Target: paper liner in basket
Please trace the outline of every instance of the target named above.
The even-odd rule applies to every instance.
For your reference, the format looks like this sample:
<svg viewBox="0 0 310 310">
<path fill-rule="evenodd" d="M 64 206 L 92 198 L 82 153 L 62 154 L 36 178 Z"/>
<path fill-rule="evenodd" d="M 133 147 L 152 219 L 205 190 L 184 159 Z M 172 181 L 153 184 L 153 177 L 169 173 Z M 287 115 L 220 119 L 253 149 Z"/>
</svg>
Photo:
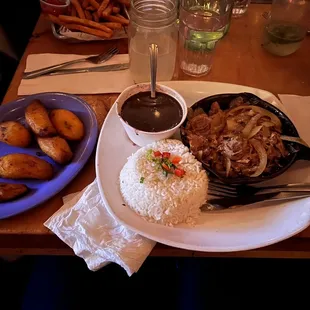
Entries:
<svg viewBox="0 0 310 310">
<path fill-rule="evenodd" d="M 107 39 L 102 38 L 89 34 L 81 32 L 74 32 L 70 30 L 63 26 L 61 26 L 57 31 L 59 35 L 64 36 L 68 38 L 77 40 L 82 41 L 89 41 L 106 40 L 110 40 L 126 38 L 128 37 L 126 28 L 124 27 L 120 30 L 116 30 L 111 38 Z"/>
</svg>

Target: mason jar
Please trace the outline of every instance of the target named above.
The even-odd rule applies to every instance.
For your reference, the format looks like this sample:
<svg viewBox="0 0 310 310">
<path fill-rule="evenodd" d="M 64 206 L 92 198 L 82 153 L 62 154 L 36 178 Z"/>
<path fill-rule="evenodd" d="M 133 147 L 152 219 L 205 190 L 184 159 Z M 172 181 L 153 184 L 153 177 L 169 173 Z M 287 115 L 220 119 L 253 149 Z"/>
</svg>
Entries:
<svg viewBox="0 0 310 310">
<path fill-rule="evenodd" d="M 129 41 L 130 71 L 135 82 L 137 83 L 150 81 L 150 68 L 149 45 L 153 43 L 158 44 L 157 76 L 157 80 L 162 81 L 167 81 L 172 79 L 175 67 L 178 34 L 177 19 L 177 0 L 132 0 L 130 11 L 130 23 L 128 31 L 129 37 Z"/>
</svg>

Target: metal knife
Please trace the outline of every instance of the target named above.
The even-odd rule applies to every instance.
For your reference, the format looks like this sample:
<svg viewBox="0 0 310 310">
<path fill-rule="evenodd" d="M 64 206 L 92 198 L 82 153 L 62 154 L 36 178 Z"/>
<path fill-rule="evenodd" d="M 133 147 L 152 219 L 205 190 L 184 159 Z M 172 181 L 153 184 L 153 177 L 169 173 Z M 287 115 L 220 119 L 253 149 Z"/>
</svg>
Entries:
<svg viewBox="0 0 310 310">
<path fill-rule="evenodd" d="M 47 76 L 62 75 L 79 73 L 96 72 L 100 72 L 119 71 L 124 70 L 129 68 L 129 63 L 124 63 L 122 64 L 116 64 L 103 66 L 95 67 L 82 68 L 72 69 L 64 69 L 48 73 L 42 76 Z M 24 75 L 23 79 L 32 79 L 32 77 L 25 77 Z"/>
</svg>

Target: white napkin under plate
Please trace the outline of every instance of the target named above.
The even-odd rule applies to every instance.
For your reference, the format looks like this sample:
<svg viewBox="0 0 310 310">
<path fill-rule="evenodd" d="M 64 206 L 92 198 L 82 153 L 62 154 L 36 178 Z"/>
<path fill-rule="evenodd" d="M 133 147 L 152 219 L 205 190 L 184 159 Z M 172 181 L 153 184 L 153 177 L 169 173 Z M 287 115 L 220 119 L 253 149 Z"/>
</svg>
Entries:
<svg viewBox="0 0 310 310">
<path fill-rule="evenodd" d="M 64 205 L 43 224 L 52 231 L 64 242 L 71 247 L 76 255 L 84 259 L 89 269 L 95 271 L 103 267 L 109 262 L 113 262 L 118 264 L 125 269 L 129 276 L 138 271 L 141 266 L 150 253 L 156 243 L 133 232 L 117 222 L 117 221 L 107 210 L 102 200 L 95 180 L 81 192 L 76 194 L 71 194 L 69 198 L 64 198 Z"/>
<path fill-rule="evenodd" d="M 288 115 L 291 119 L 295 125 L 298 131 L 300 136 L 304 139 L 307 144 L 310 145 L 310 96 L 303 96 L 291 95 L 279 94 L 279 98 L 285 107 L 288 112 Z"/>
<path fill-rule="evenodd" d="M 64 92 L 74 94 L 92 94 L 115 93 L 120 93 L 127 87 L 135 84 L 128 69 L 127 70 L 104 72 L 94 72 L 62 75 L 50 76 L 44 76 L 32 79 L 22 79 L 18 91 L 18 95 L 28 95 L 43 92 Z M 27 59 L 25 72 L 34 70 L 81 58 L 88 57 L 85 55 L 61 54 L 48 54 L 35 54 L 29 55 Z M 129 54 L 119 54 L 104 63 L 96 65 L 88 62 L 80 63 L 64 68 L 67 69 L 93 67 L 115 64 L 125 63 L 129 62 Z"/>
</svg>

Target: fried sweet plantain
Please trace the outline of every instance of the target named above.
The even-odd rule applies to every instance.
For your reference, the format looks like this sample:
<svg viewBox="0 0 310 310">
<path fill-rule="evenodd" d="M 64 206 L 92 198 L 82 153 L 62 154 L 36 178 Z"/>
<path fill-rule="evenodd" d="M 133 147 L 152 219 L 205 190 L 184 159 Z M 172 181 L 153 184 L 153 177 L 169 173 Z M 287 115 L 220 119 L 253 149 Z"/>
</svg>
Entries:
<svg viewBox="0 0 310 310">
<path fill-rule="evenodd" d="M 56 137 L 48 137 L 44 138 L 38 137 L 37 141 L 42 151 L 50 157 L 56 162 L 61 164 L 65 164 L 69 162 L 72 158 L 73 154 L 66 140 L 58 136 L 54 136 Z"/>
<path fill-rule="evenodd" d="M 23 195 L 28 192 L 28 188 L 26 185 L 22 184 L 16 184 L 0 183 L 0 202 L 10 201 L 15 199 Z"/>
<path fill-rule="evenodd" d="M 13 153 L 15 154 L 10 154 L 0 157 L 0 177 L 4 178 L 13 179 L 33 179 L 48 180 L 53 177 L 53 168 L 51 164 L 41 159 L 31 155 L 19 153 Z"/>
<path fill-rule="evenodd" d="M 83 138 L 84 134 L 84 127 L 83 123 L 73 112 L 63 109 L 56 109 L 52 111 L 51 110 L 50 116 L 51 120 L 59 135 L 64 138 L 68 140 L 75 141 L 81 140 Z"/>
<path fill-rule="evenodd" d="M 47 111 L 43 104 L 38 100 L 34 100 L 31 104 L 27 106 L 25 113 L 25 117 L 28 124 L 32 130 L 37 136 L 44 137 L 54 136 L 58 133 L 57 132 L 52 123 L 50 119 Z"/>
<path fill-rule="evenodd" d="M 7 121 L 0 124 L 0 141 L 5 143 L 9 145 L 20 147 L 26 147 L 30 144 L 31 140 L 31 135 L 29 131 L 23 125 L 18 122 L 14 121 Z"/>
</svg>

